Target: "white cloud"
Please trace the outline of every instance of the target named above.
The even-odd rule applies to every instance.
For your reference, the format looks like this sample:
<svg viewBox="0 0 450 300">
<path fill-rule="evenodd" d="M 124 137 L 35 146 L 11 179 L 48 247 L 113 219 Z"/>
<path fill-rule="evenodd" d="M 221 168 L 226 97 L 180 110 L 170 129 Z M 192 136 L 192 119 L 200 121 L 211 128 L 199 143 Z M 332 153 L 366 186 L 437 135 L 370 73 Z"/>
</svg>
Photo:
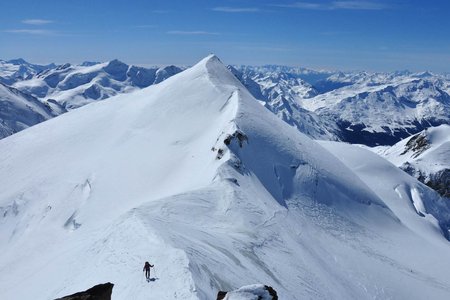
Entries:
<svg viewBox="0 0 450 300">
<path fill-rule="evenodd" d="M 387 5 L 378 2 L 366 1 L 335 1 L 333 2 L 332 3 L 332 8 L 337 9 L 341 9 L 360 10 L 379 10 L 386 9 Z"/>
<path fill-rule="evenodd" d="M 18 34 L 41 35 L 52 35 L 56 34 L 56 32 L 51 30 L 35 29 L 11 29 L 9 30 L 4 30 L 4 32 Z"/>
<path fill-rule="evenodd" d="M 21 21 L 22 23 L 30 25 L 43 25 L 52 23 L 55 21 L 43 19 L 26 19 Z"/>
<path fill-rule="evenodd" d="M 251 7 L 216 7 L 212 9 L 214 11 L 232 13 L 242 13 L 255 12 L 259 12 L 260 10 L 259 8 Z"/>
</svg>

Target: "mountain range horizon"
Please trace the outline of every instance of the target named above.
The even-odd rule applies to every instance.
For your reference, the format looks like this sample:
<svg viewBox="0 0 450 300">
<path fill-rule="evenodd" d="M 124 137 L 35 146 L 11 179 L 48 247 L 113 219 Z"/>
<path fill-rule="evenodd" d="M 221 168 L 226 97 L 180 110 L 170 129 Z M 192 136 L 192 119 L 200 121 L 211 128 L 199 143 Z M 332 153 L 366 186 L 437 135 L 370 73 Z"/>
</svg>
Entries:
<svg viewBox="0 0 450 300">
<path fill-rule="evenodd" d="M 358 72 L 379 73 L 418 74 L 422 73 L 429 74 L 441 75 L 445 76 L 450 75 L 450 70 L 440 71 L 435 72 L 429 69 L 419 69 L 415 71 L 412 71 L 408 69 L 395 69 L 380 71 L 374 71 L 369 69 L 339 68 L 320 68 L 308 67 L 297 65 L 265 63 L 259 64 L 235 64 L 231 63 L 229 65 L 241 67 L 257 67 L 301 69 L 322 72 L 327 72 L 331 73 L 342 72 L 354 73 Z M 102 61 L 86 59 L 79 61 L 65 61 L 57 63 L 51 60 L 48 62 L 30 62 L 30 60 L 20 57 L 16 58 L 4 59 L 0 58 L 0 61 L 15 64 L 30 64 L 45 67 L 55 67 L 59 65 L 64 65 L 68 64 L 85 66 L 99 64 L 107 62 L 116 61 L 126 63 L 126 60 L 115 58 Z M 152 64 L 144 63 L 137 63 L 129 64 L 141 67 L 150 68 L 173 65 L 186 68 L 191 67 L 195 61 L 192 63 L 179 64 L 171 63 L 156 63 Z"/>
</svg>

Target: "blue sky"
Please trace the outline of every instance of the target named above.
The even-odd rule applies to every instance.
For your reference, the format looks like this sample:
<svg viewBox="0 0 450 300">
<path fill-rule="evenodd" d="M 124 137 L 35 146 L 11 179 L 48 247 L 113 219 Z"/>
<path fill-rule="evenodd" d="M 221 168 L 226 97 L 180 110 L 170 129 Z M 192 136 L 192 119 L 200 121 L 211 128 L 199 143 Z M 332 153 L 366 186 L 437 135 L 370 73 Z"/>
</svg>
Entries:
<svg viewBox="0 0 450 300">
<path fill-rule="evenodd" d="M 35 63 L 58 62 L 104 61 L 116 58 L 128 63 L 149 65 L 172 64 L 190 65 L 210 53 L 216 53 L 225 63 L 258 65 L 267 64 L 279 64 L 330 69 L 384 71 L 407 69 L 414 71 L 427 70 L 438 72 L 450 72 L 450 0 L 393 0 L 387 1 L 367 0 L 361 1 L 343 0 L 337 1 L 253 0 L 168 0 L 164 1 L 136 0 L 2 0 L 0 6 L 0 58 L 7 59 L 20 57 Z"/>
</svg>

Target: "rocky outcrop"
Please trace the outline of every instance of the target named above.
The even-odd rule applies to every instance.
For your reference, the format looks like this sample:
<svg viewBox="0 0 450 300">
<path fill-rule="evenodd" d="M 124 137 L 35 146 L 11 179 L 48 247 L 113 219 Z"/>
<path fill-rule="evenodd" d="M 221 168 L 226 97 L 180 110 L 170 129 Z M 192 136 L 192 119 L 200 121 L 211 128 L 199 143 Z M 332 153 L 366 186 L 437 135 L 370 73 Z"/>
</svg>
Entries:
<svg viewBox="0 0 450 300">
<path fill-rule="evenodd" d="M 400 166 L 400 170 L 401 169 L 421 182 L 425 184 L 439 193 L 443 197 L 450 198 L 450 169 L 445 169 L 429 174 L 416 168 L 415 166 L 408 162 L 407 162 Z"/>
<path fill-rule="evenodd" d="M 450 169 L 445 169 L 440 171 L 430 175 L 430 176 L 429 180 L 425 182 L 425 184 L 435 190 L 442 196 L 448 198 L 450 198 Z"/>
<path fill-rule="evenodd" d="M 242 148 L 244 142 L 248 142 L 248 138 L 245 134 L 238 130 L 236 130 L 233 134 L 229 134 L 224 140 L 224 144 L 228 146 L 229 145 L 230 145 L 233 140 L 236 139 L 238 142 L 240 148 Z"/>
<path fill-rule="evenodd" d="M 268 300 L 278 300 L 277 292 L 270 286 L 258 284 L 252 285 L 242 287 L 234 291 L 230 292 L 219 291 L 217 296 L 217 300 L 249 299 Z M 259 298 L 255 298 L 256 295 Z"/>
<path fill-rule="evenodd" d="M 399 155 L 403 155 L 411 151 L 414 152 L 413 158 L 415 158 L 425 151 L 426 150 L 430 148 L 430 145 L 428 140 L 427 137 L 426 131 L 416 135 L 409 139 L 405 146 L 405 150 Z"/>
<path fill-rule="evenodd" d="M 109 282 L 108 283 L 100 284 L 93 287 L 83 292 L 76 293 L 71 295 L 56 299 L 54 300 L 111 300 L 112 289 L 113 289 L 114 284 L 113 284 Z"/>
</svg>

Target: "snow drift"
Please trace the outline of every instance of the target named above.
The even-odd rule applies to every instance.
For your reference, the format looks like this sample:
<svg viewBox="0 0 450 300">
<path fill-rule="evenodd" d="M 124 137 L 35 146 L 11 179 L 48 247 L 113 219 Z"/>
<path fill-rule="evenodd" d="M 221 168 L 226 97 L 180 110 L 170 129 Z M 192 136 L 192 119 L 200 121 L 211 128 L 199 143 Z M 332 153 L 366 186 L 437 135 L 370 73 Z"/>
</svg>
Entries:
<svg viewBox="0 0 450 300">
<path fill-rule="evenodd" d="M 374 186 L 324 148 L 282 121 L 259 104 L 215 56 L 209 56 L 193 67 L 158 84 L 142 90 L 88 105 L 23 131 L 0 141 L 0 175 L 2 182 L 0 193 L 0 287 L 3 299 L 54 299 L 109 280 L 115 284 L 113 299 L 190 299 L 213 299 L 218 290 L 233 290 L 243 285 L 261 282 L 273 286 L 281 299 L 347 299 L 398 298 L 421 299 L 428 297 L 444 299 L 450 291 L 449 270 L 450 261 L 449 246 L 435 217 L 422 218 L 411 205 L 401 209 L 406 214 L 399 214 Z M 155 265 L 150 283 L 145 282 L 141 270 L 145 260 Z M 401 199 L 414 196 L 404 192 Z M 21 287 L 24 279 L 28 288 Z"/>
</svg>

